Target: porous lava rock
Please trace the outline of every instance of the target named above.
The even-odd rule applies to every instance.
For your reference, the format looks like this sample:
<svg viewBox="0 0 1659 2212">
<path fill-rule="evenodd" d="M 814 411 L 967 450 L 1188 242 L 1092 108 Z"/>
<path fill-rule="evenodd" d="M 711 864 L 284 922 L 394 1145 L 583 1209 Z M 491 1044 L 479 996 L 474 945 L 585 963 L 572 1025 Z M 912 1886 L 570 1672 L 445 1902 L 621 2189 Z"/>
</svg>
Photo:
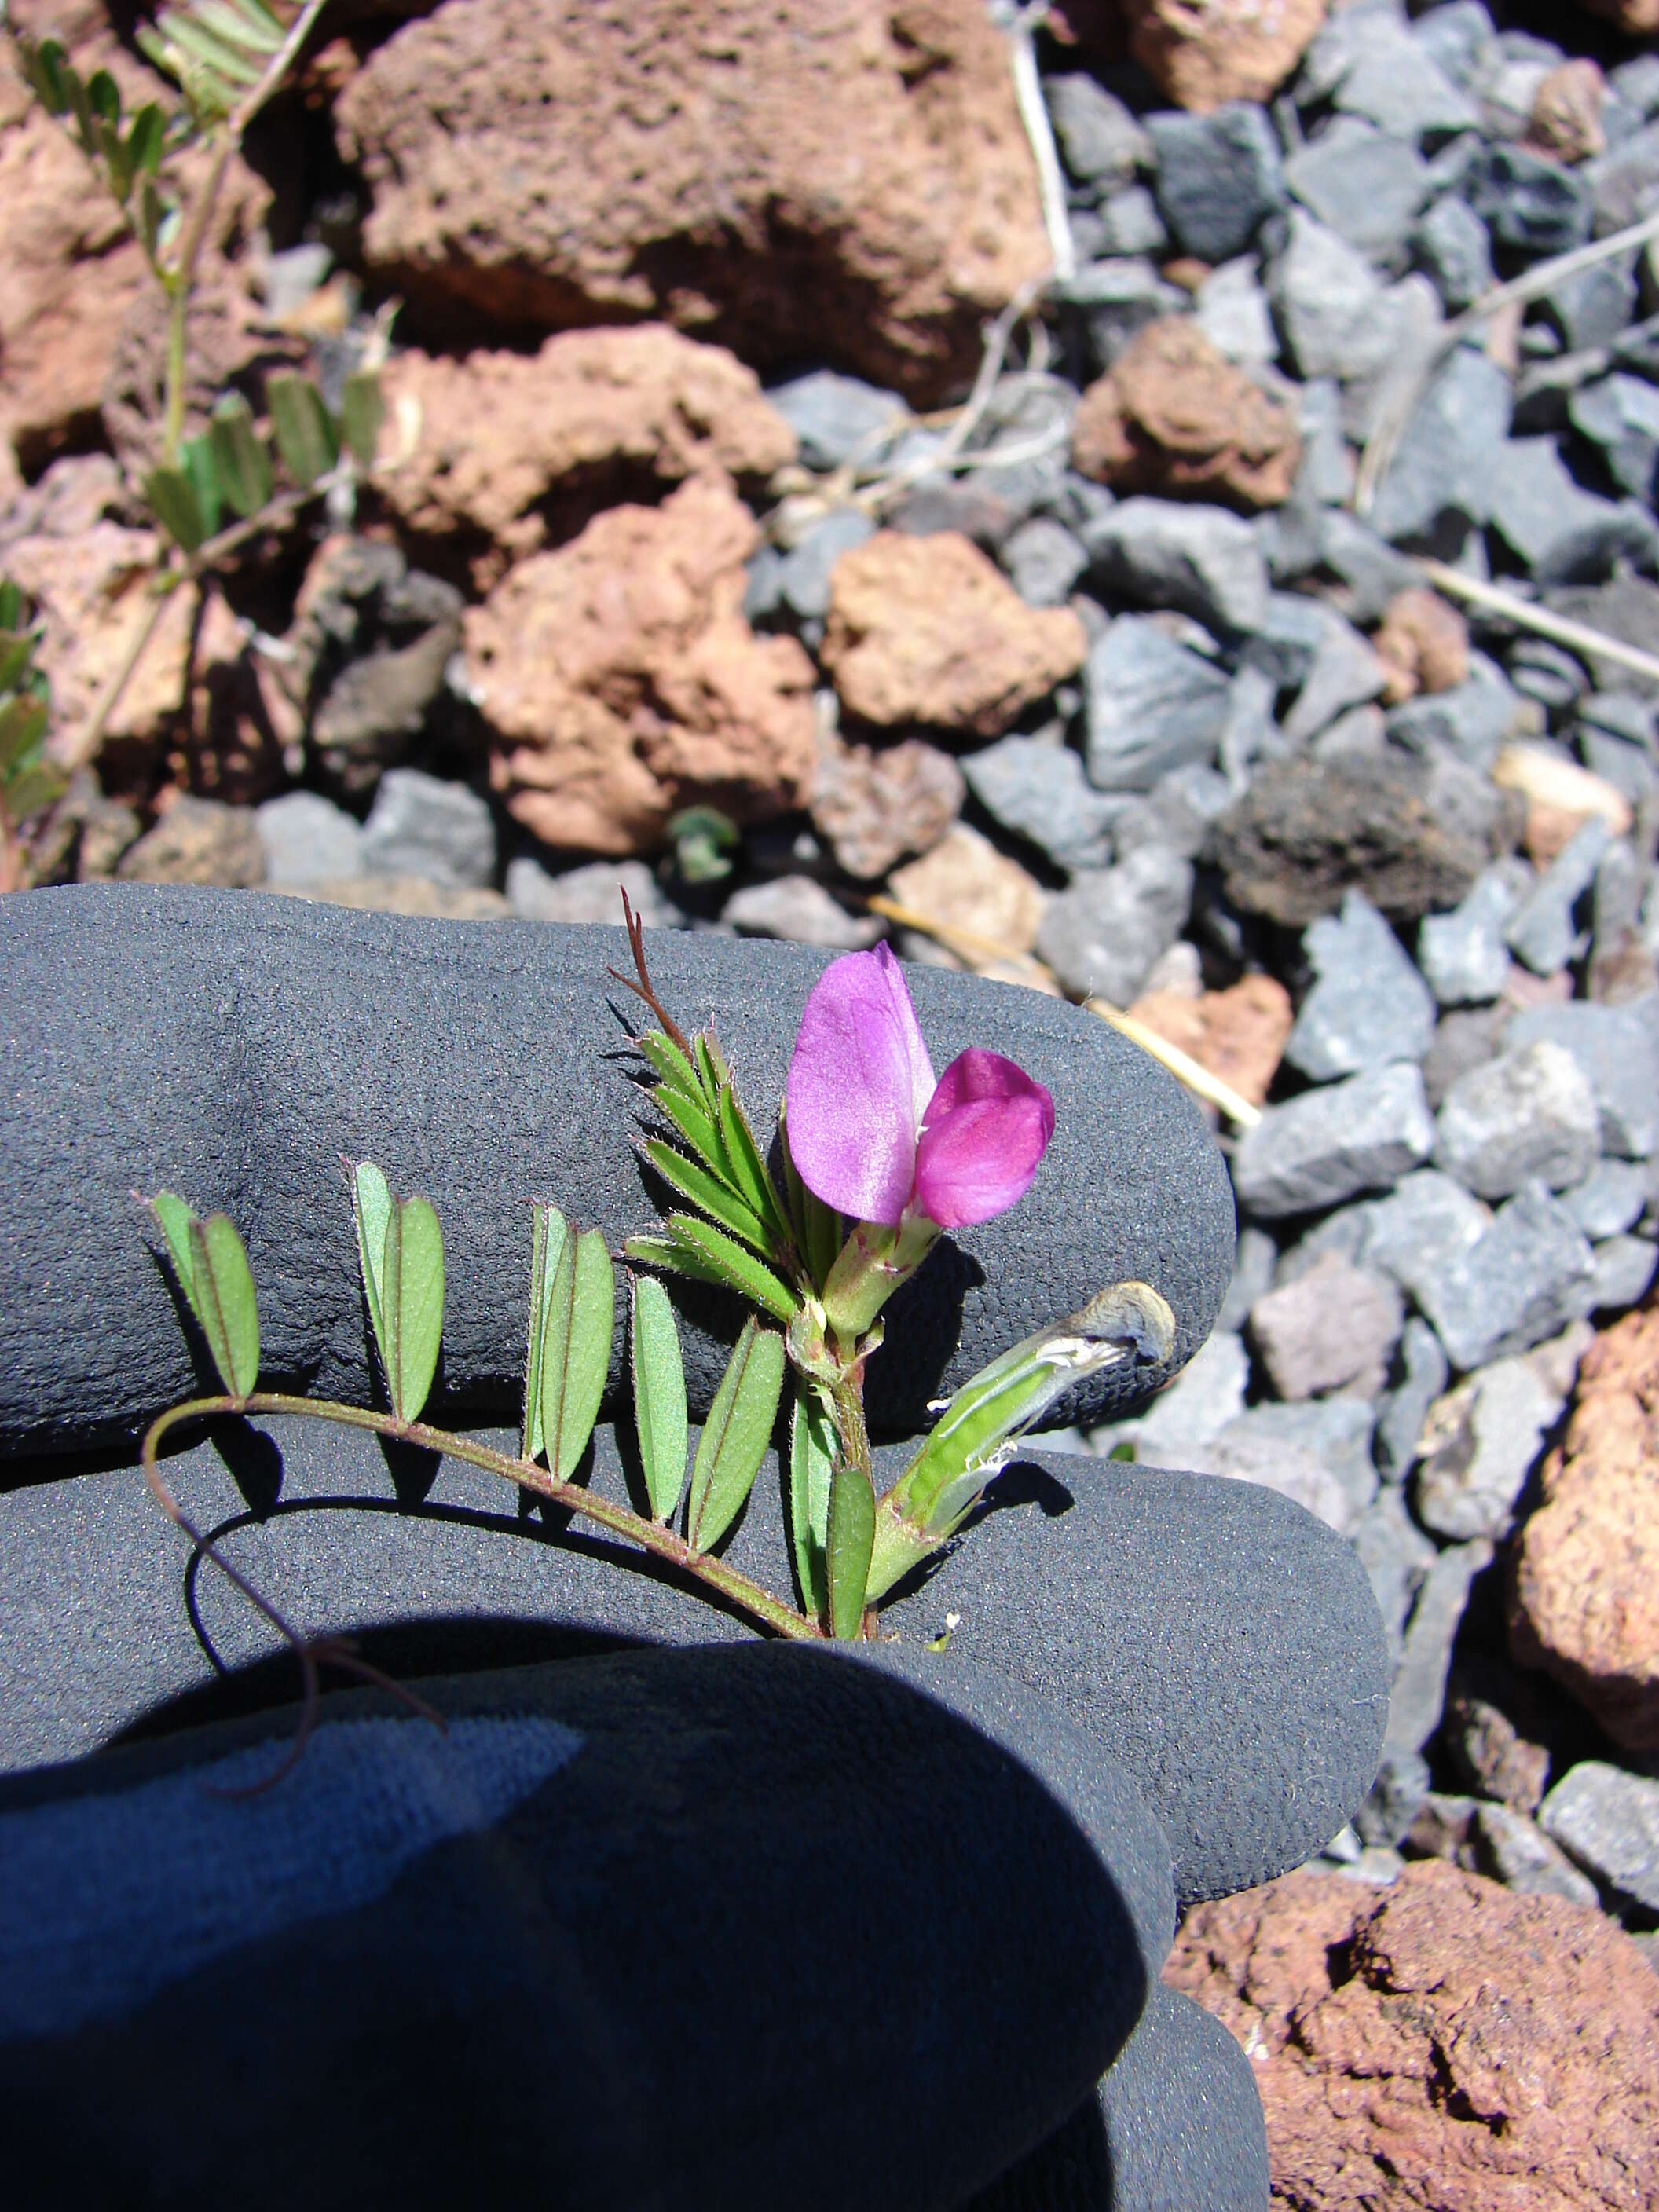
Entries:
<svg viewBox="0 0 1659 2212">
<path fill-rule="evenodd" d="M 6 209 L 6 251 L 0 258 L 0 437 L 15 445 L 30 474 L 95 426 L 103 390 L 127 311 L 152 283 L 139 245 L 70 133 L 46 112 L 9 65 L 0 75 L 0 203 Z M 26 6 L 11 11 L 18 30 L 36 40 L 52 34 L 68 46 L 82 79 L 104 68 L 115 76 L 126 101 L 155 97 L 159 82 L 123 50 L 103 22 L 101 7 L 68 10 Z"/>
<path fill-rule="evenodd" d="M 866 882 L 884 876 L 905 856 L 931 852 L 957 819 L 967 793 L 962 769 L 950 755 L 916 738 L 880 747 L 847 744 L 832 736 L 820 745 L 811 814 L 815 830 L 828 842 L 838 866 L 849 876 Z"/>
<path fill-rule="evenodd" d="M 1651 1300 L 1597 1337 L 1581 1364 L 1576 1403 L 1563 1442 L 1549 1452 L 1542 1468 L 1543 1504 L 1524 1522 L 1516 1545 L 1510 1595 L 1510 1644 L 1522 1664 L 1542 1668 L 1565 1685 L 1616 1741 L 1635 1751 L 1659 1751 L 1659 1308 Z"/>
<path fill-rule="evenodd" d="M 713 804 L 739 822 L 759 819 L 804 803 L 811 791 L 815 751 L 810 659 L 793 639 L 755 637 L 741 613 L 747 561 L 758 536 L 750 513 L 720 481 L 691 478 L 656 509 L 626 504 L 602 513 L 570 544 L 522 561 L 465 621 L 468 670 L 494 739 L 490 781 L 514 817 L 551 846 L 620 856 L 656 846 L 673 811 L 696 801 Z"/>
<path fill-rule="evenodd" d="M 1290 994 L 1275 977 L 1261 973 L 1248 975 L 1233 986 L 1192 998 L 1169 988 L 1146 993 L 1129 1007 L 1130 1014 L 1167 1042 L 1179 1048 L 1255 1106 L 1263 1104 L 1294 1023 Z"/>
<path fill-rule="evenodd" d="M 0 556 L 6 576 L 23 592 L 42 630 L 35 662 L 51 683 L 55 720 L 60 728 L 78 732 L 90 720 L 153 607 L 144 586 L 165 553 L 160 534 L 114 521 L 104 511 L 115 492 L 115 477 L 106 459 L 90 457 L 58 463 L 52 473 L 83 480 L 64 483 L 61 501 L 20 501 L 16 511 L 25 530 L 9 539 L 0 526 Z M 127 681 L 107 724 L 107 736 L 150 748 L 185 708 L 187 671 L 192 677 L 192 701 L 208 716 L 210 692 L 223 692 L 226 675 L 244 653 L 242 629 L 218 593 L 186 583 L 170 593 L 154 635 Z"/>
<path fill-rule="evenodd" d="M 1225 358 L 1190 317 L 1167 317 L 1146 325 L 1112 368 L 1085 392 L 1073 425 L 1073 459 L 1081 473 L 1120 492 L 1196 496 L 1248 509 L 1282 503 L 1291 494 L 1301 452 L 1300 439 L 1288 410 Z"/>
<path fill-rule="evenodd" d="M 1659 1983 L 1632 1941 L 1596 1910 L 1553 1896 L 1520 1893 L 1437 1861 L 1412 1863 L 1388 1889 L 1304 1870 L 1188 1914 L 1163 1977 L 1224 2020 L 1252 2059 L 1266 2116 L 1275 2205 L 1319 2212 L 1646 2212 L 1659 2178 Z"/>
<path fill-rule="evenodd" d="M 1322 759 L 1305 754 L 1267 763 L 1216 825 L 1217 852 L 1229 898 L 1241 909 L 1297 927 L 1337 908 L 1346 890 L 1357 890 L 1391 920 L 1404 921 L 1459 903 L 1493 856 L 1514 847 L 1520 804 L 1449 759 L 1431 763 L 1405 755 L 1364 753 Z"/>
<path fill-rule="evenodd" d="M 1178 106 L 1205 114 L 1230 100 L 1265 101 L 1290 75 L 1325 17 L 1325 0 L 1120 0 L 1134 56 Z"/>
<path fill-rule="evenodd" d="M 429 322 L 486 324 L 504 334 L 656 318 L 725 343 L 757 367 L 813 356 L 931 401 L 972 375 L 982 320 L 1048 264 L 1033 161 L 1017 112 L 1005 41 L 982 9 L 943 0 L 448 0 L 380 46 L 340 96 L 334 114 L 340 151 L 362 171 L 374 199 L 363 238 L 368 263 Z"/>
<path fill-rule="evenodd" d="M 1072 610 L 1028 607 L 988 557 L 958 532 L 918 537 L 886 530 L 843 554 L 834 567 L 821 659 L 849 714 L 881 728 L 917 724 L 969 738 L 992 738 L 1005 733 L 1023 712 L 1081 667 L 1088 646 L 1083 623 Z"/>
<path fill-rule="evenodd" d="M 643 475 L 671 485 L 697 473 L 760 479 L 795 457 L 795 434 L 763 397 L 756 374 L 723 348 L 697 343 L 661 323 L 556 334 L 533 355 L 480 349 L 457 360 L 411 350 L 389 362 L 383 379 L 387 410 L 404 443 L 381 479 L 386 498 L 404 526 L 428 536 L 478 532 L 518 557 L 540 549 L 547 532 L 539 504 L 556 489 Z"/>
<path fill-rule="evenodd" d="M 1467 681 L 1470 669 L 1468 625 L 1457 610 L 1426 586 L 1408 586 L 1392 599 L 1371 643 L 1387 672 L 1383 697 L 1387 704 L 1398 704 L 1420 693 L 1431 694 L 1453 689 Z"/>
</svg>

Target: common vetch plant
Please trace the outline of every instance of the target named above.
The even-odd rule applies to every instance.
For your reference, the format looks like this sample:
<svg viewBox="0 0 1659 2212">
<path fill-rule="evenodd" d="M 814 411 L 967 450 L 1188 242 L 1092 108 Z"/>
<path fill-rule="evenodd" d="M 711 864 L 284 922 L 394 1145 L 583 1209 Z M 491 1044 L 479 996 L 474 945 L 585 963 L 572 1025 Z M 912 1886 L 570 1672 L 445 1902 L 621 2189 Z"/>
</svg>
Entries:
<svg viewBox="0 0 1659 2212">
<path fill-rule="evenodd" d="M 878 1498 L 864 1409 L 865 1369 L 883 1338 L 886 1304 L 950 1230 L 992 1218 L 1019 1202 L 1038 1171 L 1055 1124 L 1052 1097 L 1035 1077 L 993 1052 L 969 1048 L 937 1079 L 898 963 L 885 946 L 833 961 L 808 996 L 792 1054 L 773 1169 L 711 1026 L 688 1036 L 659 997 L 647 969 L 643 930 L 624 900 L 635 973 L 619 975 L 654 1018 L 631 1039 L 643 1066 L 639 1157 L 668 1194 L 659 1224 L 611 1250 L 599 1230 L 569 1223 L 550 1195 L 530 1208 L 524 1411 L 516 1456 L 425 1421 L 443 1330 L 444 1234 L 425 1198 L 396 1195 L 374 1163 L 355 1164 L 351 1193 L 362 1288 L 386 1406 L 359 1406 L 258 1390 L 259 1334 L 254 1282 L 239 1234 L 222 1213 L 203 1219 L 167 1190 L 148 1201 L 173 1271 L 224 1389 L 162 1413 L 143 1439 L 143 1466 L 161 1505 L 301 1651 L 310 1704 L 318 1653 L 188 1521 L 161 1475 L 160 1446 L 179 1423 L 225 1414 L 289 1413 L 338 1421 L 435 1450 L 489 1470 L 669 1564 L 691 1586 L 779 1636 L 848 1640 L 877 1634 L 879 1607 L 905 1577 L 960 1533 L 1021 1438 L 1079 1379 L 1126 1363 L 1160 1364 L 1174 1344 L 1170 1309 L 1149 1285 L 1121 1282 L 1004 1352 L 951 1395 L 895 1484 Z M 734 1292 L 750 1307 L 693 1452 L 680 1340 L 664 1277 L 688 1277 Z M 783 1427 L 785 1389 L 791 1397 L 782 1447 L 795 1590 L 781 1595 L 730 1564 L 720 1551 Z M 604 1396 L 617 1321 L 622 1260 L 641 1498 L 629 1504 L 598 1493 L 585 1480 L 586 1455 Z"/>
<path fill-rule="evenodd" d="M 240 392 L 220 395 L 205 428 L 187 438 L 188 325 L 203 253 L 231 158 L 255 117 L 287 80 L 326 2 L 306 0 L 278 15 L 262 0 L 185 0 L 136 33 L 144 56 L 180 90 L 177 104 L 149 100 L 128 115 L 115 76 L 101 69 L 83 81 L 61 41 L 33 40 L 9 26 L 0 1 L 0 31 L 8 35 L 22 76 L 42 106 L 75 140 L 137 241 L 167 307 L 155 460 L 137 489 L 167 542 L 167 553 L 149 580 L 151 606 L 91 718 L 64 754 L 73 766 L 90 759 L 173 590 L 222 565 L 248 538 L 285 520 L 313 499 L 334 492 L 349 502 L 356 475 L 372 466 L 384 409 L 377 370 L 383 331 L 331 398 L 312 379 L 289 369 L 264 380 L 262 422 Z M 202 157 L 187 173 L 182 157 L 198 149 Z"/>
</svg>

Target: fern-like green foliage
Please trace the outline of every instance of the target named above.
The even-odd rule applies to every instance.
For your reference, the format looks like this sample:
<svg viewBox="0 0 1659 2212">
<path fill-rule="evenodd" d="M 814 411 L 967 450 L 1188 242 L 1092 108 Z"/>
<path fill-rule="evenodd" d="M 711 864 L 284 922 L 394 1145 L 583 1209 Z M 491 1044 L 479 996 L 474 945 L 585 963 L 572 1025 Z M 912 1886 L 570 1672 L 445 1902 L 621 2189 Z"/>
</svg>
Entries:
<svg viewBox="0 0 1659 2212">
<path fill-rule="evenodd" d="M 255 422 L 246 399 L 234 393 L 220 400 L 209 428 L 184 444 L 177 465 L 154 468 L 143 480 L 144 496 L 165 532 L 185 554 L 193 554 L 230 520 L 251 520 L 268 506 L 276 488 L 277 462 L 294 489 L 307 492 L 337 469 L 344 452 L 360 469 L 371 466 L 384 411 L 378 375 L 363 369 L 346 379 L 338 408 L 331 408 L 315 382 L 294 371 L 271 375 L 264 390 L 271 424 L 269 436 Z"/>
<path fill-rule="evenodd" d="M 287 27 L 259 0 L 192 0 L 189 6 L 163 9 L 154 26 L 141 25 L 135 33 L 139 47 L 154 65 L 179 83 L 195 121 L 203 128 L 229 116 L 264 74 L 286 39 Z"/>
<path fill-rule="evenodd" d="M 114 199 L 126 211 L 154 268 L 157 269 L 178 226 L 178 209 L 159 184 L 162 158 L 186 125 L 183 118 L 169 118 L 158 103 L 148 102 L 126 118 L 118 87 L 108 71 L 100 70 L 83 82 L 60 42 L 49 39 L 38 44 L 18 34 L 15 46 L 28 82 L 47 112 L 66 124 L 103 176 Z"/>
<path fill-rule="evenodd" d="M 40 633 L 28 626 L 27 605 L 15 583 L 0 581 L 0 835 L 9 848 L 14 830 L 59 798 L 66 782 L 62 771 L 43 757 L 50 708 L 47 680 L 33 664 Z"/>
</svg>

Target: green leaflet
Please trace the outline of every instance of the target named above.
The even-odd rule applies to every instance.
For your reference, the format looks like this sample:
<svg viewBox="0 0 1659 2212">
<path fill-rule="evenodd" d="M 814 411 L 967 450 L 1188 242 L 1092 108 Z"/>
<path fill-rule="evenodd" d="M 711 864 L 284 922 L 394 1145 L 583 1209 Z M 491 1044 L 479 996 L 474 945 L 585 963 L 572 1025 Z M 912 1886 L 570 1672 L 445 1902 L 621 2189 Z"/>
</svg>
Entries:
<svg viewBox="0 0 1659 2212">
<path fill-rule="evenodd" d="M 270 455 L 255 427 L 246 402 L 234 394 L 218 403 L 210 430 L 216 477 L 225 500 L 238 516 L 245 520 L 258 513 L 272 495 L 273 475 Z"/>
<path fill-rule="evenodd" d="M 658 1139 L 644 1139 L 638 1148 L 653 1168 L 680 1194 L 763 1255 L 769 1254 L 771 1242 L 764 1223 L 735 1193 L 698 1164 Z"/>
<path fill-rule="evenodd" d="M 828 1587 L 826 1559 L 830 1485 L 836 1444 L 835 1432 L 827 1412 L 815 1393 L 798 1391 L 792 1413 L 789 1473 L 789 1508 L 791 1534 L 801 1595 L 805 1611 L 823 1620 L 828 1613 Z"/>
<path fill-rule="evenodd" d="M 381 1291 L 388 1340 L 385 1346 L 387 1386 L 394 1413 L 401 1421 L 417 1421 L 431 1387 L 441 1346 L 444 1289 L 444 1271 L 441 1231 L 435 1212 L 425 1199 L 414 1196 L 394 1206 L 386 1221 Z"/>
<path fill-rule="evenodd" d="M 694 1153 L 712 1174 L 720 1175 L 723 1169 L 723 1157 L 720 1139 L 714 1122 L 705 1111 L 700 1099 L 663 1080 L 655 1085 L 651 1093 L 652 1103 L 676 1128 Z"/>
<path fill-rule="evenodd" d="M 361 468 L 367 470 L 373 466 L 380 430 L 384 416 L 384 405 L 379 378 L 373 371 L 359 370 L 346 379 L 342 391 L 341 428 L 345 445 Z"/>
<path fill-rule="evenodd" d="M 190 439 L 182 447 L 180 457 L 182 470 L 189 481 L 205 537 L 211 537 L 218 529 L 221 504 L 221 489 L 217 477 L 211 438 L 208 434 Z"/>
<path fill-rule="evenodd" d="M 564 1237 L 550 1287 L 541 1359 L 542 1440 L 550 1472 L 559 1480 L 571 1480 L 589 1441 L 603 1396 L 614 1326 L 615 1273 L 601 1232 L 592 1230 Z"/>
<path fill-rule="evenodd" d="M 720 1089 L 717 1099 L 720 1135 L 731 1170 L 732 1181 L 765 1227 L 769 1240 L 777 1244 L 787 1242 L 787 1228 L 782 1210 L 751 1131 L 731 1084 Z"/>
<path fill-rule="evenodd" d="M 762 1330 L 752 1316 L 740 1332 L 700 1438 L 692 1474 L 687 1538 L 695 1552 L 708 1552 L 729 1528 L 750 1494 L 765 1455 L 781 1393 L 785 1360 L 784 1340 L 775 1332 Z"/>
<path fill-rule="evenodd" d="M 297 373 L 285 372 L 272 375 L 266 383 L 266 397 L 277 446 L 286 470 L 301 489 L 307 489 L 335 465 L 339 453 L 335 428 L 316 386 Z"/>
<path fill-rule="evenodd" d="M 555 1204 L 537 1201 L 532 1206 L 532 1248 L 521 1449 L 521 1457 L 532 1462 L 543 1449 L 541 1389 L 543 1354 L 556 1275 L 568 1233 L 564 1217 Z"/>
<path fill-rule="evenodd" d="M 689 1435 L 689 1414 L 681 1351 L 672 1306 L 662 1285 L 649 1276 L 633 1278 L 631 1340 L 635 1411 L 640 1452 L 653 1516 L 665 1524 L 672 1519 L 684 1487 Z"/>
<path fill-rule="evenodd" d="M 862 1468 L 840 1462 L 832 1470 L 829 1491 L 826 1551 L 831 1634 L 838 1640 L 856 1640 L 861 1634 L 875 1532 L 876 1503 L 871 1480 Z"/>
<path fill-rule="evenodd" d="M 797 1302 L 781 1279 L 755 1255 L 714 1225 L 688 1215 L 677 1213 L 668 1217 L 667 1226 L 672 1242 L 694 1262 L 686 1271 L 721 1283 L 742 1295 L 786 1326 L 797 1311 Z"/>
<path fill-rule="evenodd" d="M 204 1336 L 227 1394 L 245 1400 L 255 1389 L 259 1361 L 259 1334 L 256 1291 L 244 1246 L 229 1217 L 219 1212 L 202 1221 L 177 1194 L 162 1191 L 149 1202 L 151 1212 L 160 1226 L 179 1285 Z"/>
<path fill-rule="evenodd" d="M 156 467 L 143 478 L 142 487 L 144 498 L 165 531 L 186 554 L 196 551 L 209 533 L 197 499 L 195 487 L 188 472 L 179 467 Z"/>
<path fill-rule="evenodd" d="M 399 1421 L 417 1420 L 430 1389 L 441 1346 L 444 1288 L 442 1235 L 435 1212 L 424 1198 L 394 1200 L 383 1172 L 373 1162 L 362 1161 L 354 1169 L 353 1192 L 361 1273 L 372 1327 L 392 1409 Z"/>
<path fill-rule="evenodd" d="M 800 1178 L 790 1152 L 785 1112 L 780 1111 L 780 1125 L 786 1196 L 798 1251 L 815 1288 L 821 1293 L 842 1249 L 844 1231 L 841 1216 L 809 1190 Z"/>
<path fill-rule="evenodd" d="M 356 1224 L 360 1267 L 372 1328 L 385 1371 L 390 1370 L 382 1293 L 382 1282 L 386 1232 L 393 1202 L 386 1177 L 376 1164 L 364 1160 L 355 1167 L 353 1181 L 354 1214 Z"/>
<path fill-rule="evenodd" d="M 664 1034 L 647 1030 L 634 1039 L 637 1048 L 663 1082 L 692 1095 L 701 1092 L 701 1083 L 690 1059 Z"/>
</svg>

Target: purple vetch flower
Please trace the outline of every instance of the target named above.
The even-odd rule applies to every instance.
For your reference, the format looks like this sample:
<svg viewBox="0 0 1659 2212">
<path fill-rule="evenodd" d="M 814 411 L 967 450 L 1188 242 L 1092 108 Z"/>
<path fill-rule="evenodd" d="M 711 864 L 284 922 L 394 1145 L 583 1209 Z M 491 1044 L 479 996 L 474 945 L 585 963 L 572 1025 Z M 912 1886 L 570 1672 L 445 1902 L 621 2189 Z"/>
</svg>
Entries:
<svg viewBox="0 0 1659 2212">
<path fill-rule="evenodd" d="M 1054 1106 L 1049 1092 L 1005 1057 L 975 1048 L 961 1053 L 937 1082 L 898 961 L 884 944 L 834 961 L 813 988 L 804 1011 L 787 1077 L 786 1126 L 791 1157 L 805 1185 L 826 1203 L 856 1219 L 896 1226 L 908 1211 L 949 1229 L 985 1221 L 1012 1208 L 1029 1188 L 1054 1130 Z"/>
</svg>

